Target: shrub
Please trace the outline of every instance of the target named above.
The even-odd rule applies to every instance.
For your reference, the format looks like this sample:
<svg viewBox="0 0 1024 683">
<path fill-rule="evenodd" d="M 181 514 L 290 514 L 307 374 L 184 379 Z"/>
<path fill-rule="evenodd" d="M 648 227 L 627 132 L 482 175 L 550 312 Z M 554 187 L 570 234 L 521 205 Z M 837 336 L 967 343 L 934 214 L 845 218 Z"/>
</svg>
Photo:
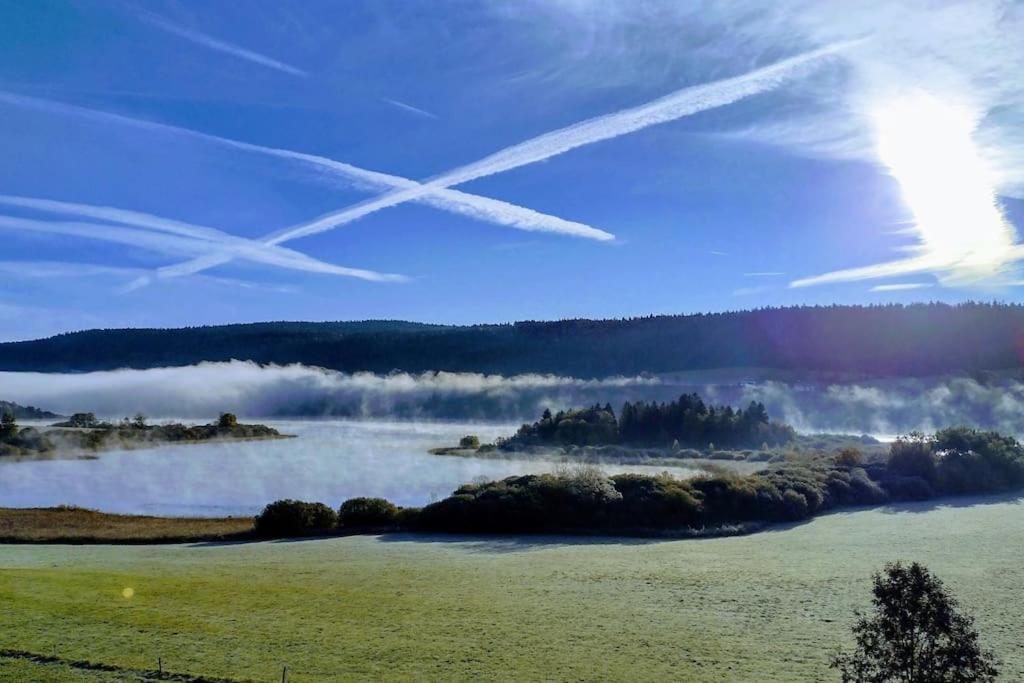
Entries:
<svg viewBox="0 0 1024 683">
<path fill-rule="evenodd" d="M 255 530 L 258 535 L 269 538 L 274 538 L 311 535 L 330 531 L 337 525 L 337 515 L 330 507 L 318 502 L 306 502 L 287 499 L 276 501 L 267 505 L 255 520 Z"/>
<path fill-rule="evenodd" d="M 345 527 L 370 527 L 387 526 L 396 523 L 399 513 L 399 508 L 388 500 L 380 498 L 359 497 L 346 500 L 340 507 L 338 513 L 338 524 Z"/>
<path fill-rule="evenodd" d="M 461 438 L 459 444 L 459 448 L 470 449 L 480 449 L 480 439 L 475 435 L 468 435 Z"/>
<path fill-rule="evenodd" d="M 218 426 L 222 429 L 234 429 L 238 424 L 238 420 L 236 415 L 229 412 L 219 414 Z"/>
<path fill-rule="evenodd" d="M 932 440 L 919 433 L 912 433 L 906 437 L 901 437 L 892 443 L 888 459 L 888 467 L 891 472 L 898 475 L 921 478 L 930 483 L 934 482 L 936 478 L 936 464 L 932 446 Z"/>
<path fill-rule="evenodd" d="M 961 427 L 942 430 L 935 435 L 934 450 L 939 456 L 937 471 L 938 486 L 945 493 L 965 494 L 1007 490 L 1024 486 L 1024 448 L 1015 439 L 992 432 L 986 432 Z"/>
<path fill-rule="evenodd" d="M 841 449 L 835 457 L 835 461 L 837 465 L 845 467 L 857 467 L 861 465 L 863 461 L 863 455 L 861 451 L 854 447 L 846 447 Z"/>
</svg>

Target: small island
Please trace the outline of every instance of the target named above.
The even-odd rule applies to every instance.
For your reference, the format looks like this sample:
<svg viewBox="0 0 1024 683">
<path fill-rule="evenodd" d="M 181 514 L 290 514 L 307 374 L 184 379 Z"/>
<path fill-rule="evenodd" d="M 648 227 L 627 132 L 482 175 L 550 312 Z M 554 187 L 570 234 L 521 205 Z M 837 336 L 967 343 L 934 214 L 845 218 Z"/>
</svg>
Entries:
<svg viewBox="0 0 1024 683">
<path fill-rule="evenodd" d="M 684 394 L 677 400 L 666 403 L 637 401 L 625 403 L 617 415 L 610 404 L 552 412 L 546 408 L 538 422 L 522 425 L 513 436 L 498 439 L 492 444 L 482 444 L 474 434 L 463 437 L 458 446 L 434 448 L 430 452 L 436 455 L 501 458 L 552 458 L 578 462 L 598 463 L 607 462 L 656 464 L 672 464 L 682 460 L 751 461 L 760 462 L 779 461 L 794 450 L 836 451 L 845 448 L 857 448 L 871 453 L 884 450 L 882 444 L 872 437 L 829 434 L 800 435 L 789 425 L 771 419 L 762 403 L 752 401 L 746 409 L 723 405 L 708 405 L 696 394 Z"/>
<path fill-rule="evenodd" d="M 260 440 L 290 438 L 271 427 L 259 424 L 241 424 L 233 413 L 224 413 L 212 424 L 192 425 L 173 423 L 151 425 L 143 414 L 114 423 L 100 420 L 92 413 L 77 413 L 47 429 L 32 427 L 20 427 L 14 414 L 5 411 L 0 418 L 0 457 L 45 457 L 84 456 L 107 450 L 147 448 L 166 444 L 187 444 L 216 441 Z"/>
</svg>

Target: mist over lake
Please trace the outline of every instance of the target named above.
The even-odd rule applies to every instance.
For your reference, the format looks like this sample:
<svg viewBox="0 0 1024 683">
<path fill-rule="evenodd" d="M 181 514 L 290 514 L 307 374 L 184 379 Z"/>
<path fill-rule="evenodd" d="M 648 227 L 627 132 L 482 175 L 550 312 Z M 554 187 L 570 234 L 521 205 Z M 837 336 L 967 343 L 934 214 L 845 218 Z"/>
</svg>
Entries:
<svg viewBox="0 0 1024 683">
<path fill-rule="evenodd" d="M 514 424 L 534 420 L 546 407 L 555 410 L 608 402 L 617 409 L 626 400 L 668 401 L 693 391 L 713 401 L 740 406 L 760 400 L 772 416 L 806 432 L 897 434 L 915 430 L 930 431 L 952 424 L 970 424 L 1014 434 L 1024 434 L 1024 384 L 1014 372 L 920 378 L 856 379 L 738 368 L 657 375 L 649 374 L 586 379 L 550 374 L 495 375 L 448 372 L 347 373 L 304 365 L 260 365 L 252 362 L 232 361 L 140 370 L 127 369 L 81 373 L 0 372 L 0 397 L 62 413 L 86 411 L 114 419 L 140 412 L 152 417 L 171 415 L 191 420 L 209 421 L 225 410 L 254 418 L 328 417 L 488 421 Z"/>
<path fill-rule="evenodd" d="M 319 500 L 335 505 L 356 496 L 383 496 L 400 505 L 421 505 L 447 496 L 460 485 L 481 477 L 491 479 L 520 474 L 549 472 L 561 465 L 539 460 L 486 459 L 430 455 L 428 448 L 455 443 L 462 436 L 471 432 L 488 441 L 515 430 L 512 424 L 354 420 L 270 421 L 271 426 L 298 438 L 272 441 L 170 445 L 151 449 L 104 452 L 96 459 L 71 459 L 0 461 L 0 507 L 36 507 L 68 504 L 114 512 L 193 516 L 252 515 L 272 500 L 287 498 Z M 698 468 L 611 465 L 603 467 L 606 472 L 670 472 L 683 476 L 697 474 Z"/>
</svg>

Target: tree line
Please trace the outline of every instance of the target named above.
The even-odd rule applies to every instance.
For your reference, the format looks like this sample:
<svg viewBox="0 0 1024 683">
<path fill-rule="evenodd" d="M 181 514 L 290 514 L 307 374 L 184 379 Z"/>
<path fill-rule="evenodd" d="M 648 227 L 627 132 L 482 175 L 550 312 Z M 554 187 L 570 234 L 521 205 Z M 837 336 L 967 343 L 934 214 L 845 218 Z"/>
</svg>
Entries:
<svg viewBox="0 0 1024 683">
<path fill-rule="evenodd" d="M 48 339 L 0 344 L 0 370 L 71 371 L 187 365 L 203 361 L 251 360 L 260 363 L 301 363 L 346 371 L 451 371 L 513 374 L 537 372 L 586 377 L 598 377 L 734 367 L 751 367 L 893 376 L 909 376 L 1015 368 L 1021 365 L 1019 340 L 1024 336 L 1024 305 L 972 303 L 954 305 L 935 304 L 769 308 L 748 311 L 603 320 L 524 321 L 509 324 L 453 326 L 384 321 L 321 323 L 283 322 L 171 329 L 92 330 L 59 335 Z"/>
<path fill-rule="evenodd" d="M 552 413 L 547 408 L 538 422 L 523 425 L 514 436 L 498 441 L 498 447 L 509 451 L 531 446 L 597 446 L 615 444 L 634 446 L 706 448 L 747 448 L 774 447 L 792 442 L 797 437 L 794 429 L 788 425 L 771 420 L 763 404 L 752 401 L 746 409 L 735 409 L 730 406 L 706 405 L 697 393 L 683 395 L 671 402 L 625 402 L 617 417 L 610 404 Z"/>
</svg>

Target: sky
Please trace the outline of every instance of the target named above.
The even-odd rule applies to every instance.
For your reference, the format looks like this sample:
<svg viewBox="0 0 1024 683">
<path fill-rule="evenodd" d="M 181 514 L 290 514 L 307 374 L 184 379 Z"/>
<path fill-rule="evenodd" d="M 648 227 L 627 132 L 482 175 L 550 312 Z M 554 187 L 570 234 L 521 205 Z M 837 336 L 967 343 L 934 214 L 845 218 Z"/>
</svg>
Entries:
<svg viewBox="0 0 1024 683">
<path fill-rule="evenodd" d="M 682 313 L 802 304 L 985 300 L 1024 301 L 1024 243 L 1024 9 L 1024 1 L 738 0 L 698 3 L 645 0 L 369 1 L 283 3 L 262 1 L 0 0 L 0 342 L 97 327 L 166 327 L 266 320 L 403 319 L 451 323 Z"/>
</svg>

